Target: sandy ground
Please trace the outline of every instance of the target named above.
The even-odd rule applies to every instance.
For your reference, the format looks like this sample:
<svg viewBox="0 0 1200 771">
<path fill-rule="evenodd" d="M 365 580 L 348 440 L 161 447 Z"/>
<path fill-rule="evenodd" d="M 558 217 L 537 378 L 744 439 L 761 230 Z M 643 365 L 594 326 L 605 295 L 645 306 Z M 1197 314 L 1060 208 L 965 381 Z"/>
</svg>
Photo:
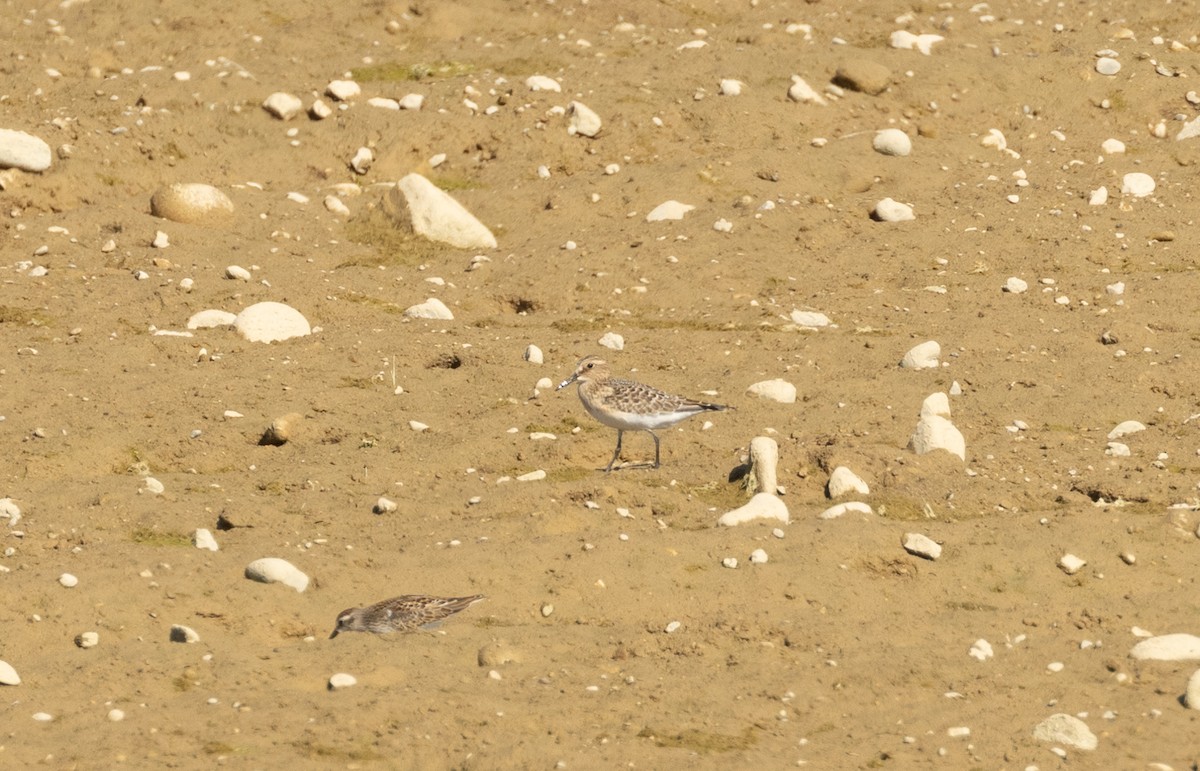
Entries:
<svg viewBox="0 0 1200 771">
<path fill-rule="evenodd" d="M 1179 702 L 1195 663 L 1135 663 L 1135 630 L 1197 633 L 1198 516 L 1196 188 L 1200 140 L 1174 141 L 1200 72 L 1195 3 L 945 3 L 619 2 L 327 3 L 1 2 L 0 127 L 36 133 L 61 153 L 47 173 L 9 175 L 0 198 L 0 488 L 24 513 L 13 528 L 2 524 L 0 655 L 23 679 L 1 690 L 0 765 L 49 767 L 642 768 L 1099 768 L 1196 767 L 1198 715 Z M 567 377 L 579 356 L 602 351 L 619 374 L 738 408 L 663 432 L 664 467 L 602 473 L 616 436 L 584 413 L 573 392 L 534 388 Z M 384 184 L 422 171 L 492 228 L 500 245 L 473 271 L 476 253 L 414 240 L 383 212 Z M 432 634 L 327 638 L 339 610 L 404 593 L 489 596 Z M 747 500 L 739 481 L 750 439 L 776 438 L 791 524 L 716 528 L 717 516 Z M 238 310 L 265 299 L 293 305 L 318 329 L 310 336 L 268 345 L 244 341 L 228 327 L 166 337 L 202 309 Z M 236 215 L 215 228 L 151 217 L 150 194 L 170 182 L 212 183 L 233 199 Z M 952 419 L 966 439 L 966 459 L 906 450 L 924 398 L 958 383 Z M 887 67 L 892 86 L 877 96 L 848 91 L 824 106 L 788 101 L 792 74 L 823 92 L 838 68 L 857 59 Z M 364 95 L 326 120 L 277 121 L 259 106 L 275 90 L 312 100 L 349 72 Z M 868 482 L 873 513 L 821 521 L 829 472 L 846 464 Z M 1092 752 L 1034 740 L 1033 727 L 1055 712 L 1081 716 L 1100 741 Z M 306 593 L 245 580 L 245 565 L 267 555 L 288 559 L 314 580 Z M 559 108 L 579 99 L 605 121 L 597 139 L 570 136 Z M 941 343 L 943 367 L 915 372 L 896 366 L 908 348 L 929 339 Z M 872 152 L 873 132 L 893 126 L 914 139 L 909 158 Z M 895 29 L 944 35 L 929 56 L 887 45 Z M 750 397 L 747 386 L 776 377 L 797 386 L 795 405 Z M 1108 432 L 1125 419 L 1145 423 L 1125 458 L 1106 454 Z M 287 445 L 259 446 L 264 427 L 288 412 L 303 416 Z M 881 224 L 867 214 L 885 196 L 912 205 L 915 221 Z M 321 200 L 346 181 L 362 185 L 348 218 L 325 211 Z M 453 309 L 453 321 L 410 321 L 401 311 L 434 296 Z M 681 222 L 646 223 L 645 213 L 669 198 L 696 206 Z M 1152 197 L 1121 196 L 1122 175 L 1138 170 L 1156 178 Z M 793 309 L 825 312 L 837 326 L 806 333 L 789 323 Z M 909 531 L 945 545 L 935 563 L 900 548 Z M 371 108 L 367 97 L 425 96 L 420 112 Z M 1123 69 L 1110 78 L 1093 69 L 1099 50 L 1114 49 Z M 347 166 L 359 146 L 372 146 L 377 160 L 364 177 Z M 650 437 L 626 436 L 626 460 L 649 459 Z M 554 76 L 564 93 L 528 92 L 526 77 Z M 192 548 L 194 529 L 214 530 L 220 552 Z M 355 674 L 358 685 L 333 693 L 325 684 L 334 672 Z M 172 623 L 195 629 L 199 643 L 169 642 Z M 1074 576 L 1056 566 L 1068 551 L 1088 561 Z M 980 143 L 991 128 L 1002 132 L 1013 154 Z M 743 80 L 741 96 L 718 96 L 720 78 Z M 967 654 L 978 638 L 996 651 L 983 663 Z M 597 345 L 606 331 L 624 336 L 621 353 Z M 224 278 L 232 263 L 253 270 L 248 283 Z M 522 360 L 529 343 L 546 352 L 543 366 Z M 1010 275 L 1029 282 L 1024 294 L 1001 291 Z M 372 513 L 380 495 L 398 503 L 396 512 Z M 1126 143 L 1124 155 L 1101 152 L 1109 137 Z M 541 469 L 543 481 L 502 481 Z M 480 650 L 508 661 L 480 666 Z M 1108 204 L 1087 202 L 1104 185 Z"/>
</svg>

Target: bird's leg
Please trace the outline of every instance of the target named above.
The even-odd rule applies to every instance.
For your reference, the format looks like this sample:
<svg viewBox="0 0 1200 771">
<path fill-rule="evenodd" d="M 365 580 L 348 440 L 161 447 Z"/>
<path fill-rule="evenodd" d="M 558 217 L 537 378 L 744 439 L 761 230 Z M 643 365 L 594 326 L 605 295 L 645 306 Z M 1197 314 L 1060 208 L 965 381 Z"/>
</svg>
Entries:
<svg viewBox="0 0 1200 771">
<path fill-rule="evenodd" d="M 655 444 L 655 460 L 653 468 L 658 469 L 660 466 L 660 440 L 654 432 L 647 429 L 647 431 L 653 437 Z"/>
<path fill-rule="evenodd" d="M 619 457 L 621 451 L 623 432 L 623 430 L 618 429 L 618 438 L 615 451 L 610 461 L 605 470 L 606 473 L 611 472 L 613 465 Z"/>
</svg>

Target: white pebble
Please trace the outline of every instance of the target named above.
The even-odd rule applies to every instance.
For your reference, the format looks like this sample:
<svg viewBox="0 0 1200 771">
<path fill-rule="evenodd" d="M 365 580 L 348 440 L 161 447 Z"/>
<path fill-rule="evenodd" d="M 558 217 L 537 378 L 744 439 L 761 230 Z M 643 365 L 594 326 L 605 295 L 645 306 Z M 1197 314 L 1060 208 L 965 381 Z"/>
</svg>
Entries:
<svg viewBox="0 0 1200 771">
<path fill-rule="evenodd" d="M 64 587 L 69 588 L 73 588 L 77 586 L 79 582 L 77 577 L 69 573 L 62 573 L 58 579 L 58 582 Z"/>
<path fill-rule="evenodd" d="M 685 204 L 675 200 L 669 200 L 656 207 L 647 214 L 646 219 L 647 222 L 682 220 L 684 216 L 695 208 L 693 205 Z"/>
<path fill-rule="evenodd" d="M 273 116 L 282 120 L 290 120 L 303 109 L 303 103 L 297 96 L 282 92 L 276 92 L 267 97 L 262 104 L 263 108 Z"/>
<path fill-rule="evenodd" d="M 1132 420 L 1128 420 L 1120 423 L 1111 430 L 1106 437 L 1110 440 L 1114 440 L 1127 435 L 1140 432 L 1146 430 L 1146 426 L 1138 421 Z"/>
<path fill-rule="evenodd" d="M 25 132 L 7 129 L 0 129 L 0 168 L 15 168 L 30 172 L 41 172 L 49 168 L 52 162 L 53 156 L 50 146 L 43 140 Z M 0 184 L 0 190 L 4 186 Z"/>
<path fill-rule="evenodd" d="M 351 169 L 358 174 L 362 175 L 367 173 L 370 169 L 374 161 L 374 153 L 370 148 L 364 147 L 359 147 L 355 153 L 349 164 Z"/>
<path fill-rule="evenodd" d="M 325 89 L 326 94 L 339 101 L 345 102 L 355 98 L 361 95 L 361 87 L 356 82 L 349 80 L 334 80 L 329 83 Z"/>
<path fill-rule="evenodd" d="M 727 557 L 722 560 L 722 565 L 727 568 L 732 569 L 737 568 L 738 564 L 738 560 L 734 557 Z"/>
<path fill-rule="evenodd" d="M 524 360 L 533 364 L 540 365 L 544 363 L 544 357 L 543 353 L 539 347 L 531 344 L 526 349 L 523 356 Z"/>
<path fill-rule="evenodd" d="M 1058 673 L 1064 670 L 1065 666 L 1064 662 L 1052 662 L 1047 665 L 1047 671 L 1054 673 Z"/>
<path fill-rule="evenodd" d="M 1089 196 L 1089 205 L 1096 206 L 1104 205 L 1108 199 L 1108 190 L 1106 186 L 1102 186 L 1091 192 Z"/>
<path fill-rule="evenodd" d="M 350 210 L 342 200 L 335 195 L 329 195 L 324 198 L 323 203 L 324 207 L 329 211 L 340 216 L 348 216 L 351 214 Z"/>
<path fill-rule="evenodd" d="M 910 155 L 912 149 L 912 142 L 910 138 L 904 131 L 894 128 L 890 128 L 877 131 L 872 142 L 872 146 L 875 151 L 885 155 L 902 157 Z"/>
<path fill-rule="evenodd" d="M 873 218 L 881 222 L 898 222 L 915 220 L 915 215 L 911 206 L 896 201 L 889 197 L 881 200 L 875 205 L 872 214 Z"/>
<path fill-rule="evenodd" d="M 1051 716 L 1039 723 L 1033 730 L 1033 736 L 1036 740 L 1066 745 L 1088 751 L 1096 749 L 1098 745 L 1098 740 L 1085 723 L 1077 717 L 1063 713 L 1058 713 Z"/>
<path fill-rule="evenodd" d="M 749 559 L 752 564 L 766 564 L 769 559 L 767 552 L 763 548 L 759 548 L 750 553 Z"/>
<path fill-rule="evenodd" d="M 1131 195 L 1135 197 L 1144 197 L 1153 193 L 1156 186 L 1155 179 L 1148 174 L 1141 172 L 1133 172 L 1124 175 L 1122 182 L 1122 194 Z"/>
<path fill-rule="evenodd" d="M 404 315 L 411 318 L 438 320 L 452 320 L 454 317 L 449 308 L 440 300 L 436 298 L 431 298 L 422 303 L 411 306 L 404 311 Z"/>
<path fill-rule="evenodd" d="M 798 75 L 792 75 L 792 84 L 788 90 L 788 98 L 795 102 L 803 104 L 808 103 L 824 106 L 828 102 L 802 78 Z"/>
<path fill-rule="evenodd" d="M 169 247 L 169 238 L 168 234 L 162 231 L 157 231 L 152 243 L 153 248 L 163 249 Z"/>
<path fill-rule="evenodd" d="M 208 529 L 202 528 L 197 528 L 193 535 L 193 545 L 198 549 L 213 551 L 214 552 L 219 550 L 219 546 L 216 541 L 212 533 Z"/>
<path fill-rule="evenodd" d="M 78 634 L 75 639 L 75 644 L 79 647 L 85 649 L 91 648 L 97 646 L 99 642 L 99 634 L 93 631 Z"/>
<path fill-rule="evenodd" d="M 732 232 L 733 227 L 733 223 L 723 218 L 722 218 L 713 223 L 713 229 L 718 232 L 723 232 L 727 233 Z"/>
<path fill-rule="evenodd" d="M 21 684 L 21 679 L 16 671 L 11 665 L 4 661 L 0 660 L 0 685 L 14 686 Z"/>
<path fill-rule="evenodd" d="M 981 638 L 974 642 L 969 652 L 970 656 L 982 662 L 992 658 L 994 655 L 994 650 L 989 642 Z"/>
<path fill-rule="evenodd" d="M 935 368 L 939 366 L 939 359 L 941 351 L 939 343 L 931 340 L 920 344 L 912 348 L 905 354 L 900 362 L 901 367 L 907 369 L 916 369 Z"/>
<path fill-rule="evenodd" d="M 315 120 L 324 120 L 333 114 L 333 109 L 321 99 L 315 99 L 309 108 L 309 113 Z"/>
<path fill-rule="evenodd" d="M 672 621 L 667 624 L 665 628 L 666 633 L 670 634 L 675 632 L 681 628 L 682 624 L 678 621 Z"/>
<path fill-rule="evenodd" d="M 232 279 L 237 280 L 248 281 L 253 277 L 249 270 L 237 265 L 228 265 L 225 270 L 226 277 Z"/>
<path fill-rule="evenodd" d="M 1195 660 L 1200 659 L 1200 637 L 1185 633 L 1174 633 L 1150 637 L 1139 642 L 1132 648 L 1129 655 L 1136 660 L 1176 661 Z M 1135 636 L 1140 636 L 1135 631 Z"/>
<path fill-rule="evenodd" d="M 0 498 L 0 518 L 8 519 L 8 527 L 13 527 L 19 522 L 22 516 L 20 509 L 12 499 L 7 498 Z"/>
<path fill-rule="evenodd" d="M 780 498 L 770 492 L 759 492 L 746 504 L 738 508 L 725 513 L 718 520 L 718 525 L 729 527 L 737 526 L 749 522 L 760 519 L 769 521 L 774 520 L 787 524 L 790 518 L 787 507 Z"/>
<path fill-rule="evenodd" d="M 849 513 L 856 513 L 870 515 L 874 513 L 870 505 L 864 502 L 853 501 L 836 504 L 826 509 L 819 514 L 818 518 L 822 520 L 830 520 L 839 518 Z"/>
<path fill-rule="evenodd" d="M 778 378 L 770 380 L 757 382 L 749 386 L 746 391 L 748 394 L 779 403 L 788 404 L 795 403 L 797 396 L 797 388 L 789 382 Z"/>
<path fill-rule="evenodd" d="M 1126 150 L 1125 144 L 1121 141 L 1114 138 L 1110 138 L 1101 143 L 1101 150 L 1106 154 L 1123 154 Z"/>
<path fill-rule="evenodd" d="M 421 109 L 424 101 L 424 96 L 416 93 L 410 93 L 401 98 L 398 102 L 400 108 L 404 110 L 417 111 Z"/>
<path fill-rule="evenodd" d="M 733 79 L 722 79 L 719 83 L 718 94 L 726 96 L 737 96 L 741 94 L 745 84 L 739 80 Z"/>
<path fill-rule="evenodd" d="M 561 92 L 561 85 L 555 80 L 547 76 L 539 75 L 532 75 L 526 79 L 525 84 L 528 89 L 532 91 L 545 91 L 558 93 Z"/>
<path fill-rule="evenodd" d="M 351 687 L 357 684 L 357 680 L 353 675 L 346 673 L 336 673 L 329 678 L 328 683 L 328 689 L 332 691 L 340 690 L 346 688 Z"/>
<path fill-rule="evenodd" d="M 1086 565 L 1086 561 L 1072 554 L 1068 553 L 1059 558 L 1058 565 L 1063 571 L 1069 575 L 1074 575 Z"/>
<path fill-rule="evenodd" d="M 581 102 L 573 101 L 568 106 L 567 113 L 569 120 L 568 134 L 577 135 L 593 138 L 600 132 L 602 125 L 600 117 L 592 110 Z"/>
<path fill-rule="evenodd" d="M 540 469 L 523 474 L 516 477 L 517 481 L 525 482 L 530 481 L 539 481 L 545 479 L 547 475 L 546 471 Z"/>
<path fill-rule="evenodd" d="M 419 433 L 427 431 L 429 429 L 429 425 L 419 421 L 411 420 L 408 423 L 410 430 Z"/>
<path fill-rule="evenodd" d="M 308 576 L 286 560 L 278 558 L 261 558 L 250 563 L 245 569 L 245 577 L 249 579 L 263 583 L 272 583 L 279 582 L 302 593 L 307 589 L 309 582 Z"/>
<path fill-rule="evenodd" d="M 1121 69 L 1121 65 L 1118 60 L 1105 56 L 1098 58 L 1095 64 L 1095 68 L 1097 72 L 1103 75 L 1110 76 L 1116 75 Z"/>
<path fill-rule="evenodd" d="M 271 301 L 265 301 L 247 307 L 238 314 L 234 324 L 235 329 L 248 341 L 268 343 L 311 334 L 312 329 L 309 323 L 299 311 L 284 304 Z"/>
<path fill-rule="evenodd" d="M 379 514 L 391 513 L 398 510 L 398 504 L 388 498 L 380 496 L 377 500 L 372 509 L 374 513 Z"/>
<path fill-rule="evenodd" d="M 1184 700 L 1187 707 L 1193 710 L 1200 710 L 1200 670 L 1196 670 L 1190 677 L 1187 683 Z"/>
<path fill-rule="evenodd" d="M 1028 283 L 1025 281 L 1017 277 L 1011 277 L 1006 280 L 1003 290 L 1006 292 L 1014 294 L 1020 294 L 1028 290 Z"/>
<path fill-rule="evenodd" d="M 624 340 L 622 336 L 614 332 L 607 332 L 599 339 L 598 343 L 602 346 L 609 349 L 619 351 L 624 349 Z"/>
<path fill-rule="evenodd" d="M 909 553 L 935 562 L 941 556 L 942 548 L 940 545 L 925 535 L 917 533 L 908 533 L 904 535 L 903 548 Z"/>
<path fill-rule="evenodd" d="M 39 722 L 49 722 L 54 720 L 54 716 L 49 713 L 43 712 L 37 712 L 32 715 L 32 719 Z"/>
<path fill-rule="evenodd" d="M 385 97 L 372 97 L 367 100 L 368 106 L 395 111 L 402 110 L 402 105 L 399 101 Z"/>
<path fill-rule="evenodd" d="M 826 314 L 813 311 L 802 311 L 797 309 L 793 309 L 790 315 L 791 321 L 799 327 L 806 329 L 820 329 L 834 325 Z"/>
</svg>

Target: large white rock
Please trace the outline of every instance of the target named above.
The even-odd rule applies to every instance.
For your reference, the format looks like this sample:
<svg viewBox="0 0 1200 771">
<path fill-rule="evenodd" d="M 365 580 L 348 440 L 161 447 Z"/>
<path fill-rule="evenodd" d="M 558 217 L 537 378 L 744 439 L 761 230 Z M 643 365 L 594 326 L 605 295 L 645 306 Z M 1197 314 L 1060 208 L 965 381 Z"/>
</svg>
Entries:
<svg viewBox="0 0 1200 771">
<path fill-rule="evenodd" d="M 540 91 L 561 92 L 561 85 L 555 80 L 547 76 L 539 75 L 532 75 L 526 79 L 525 84 L 528 89 L 532 91 Z"/>
<path fill-rule="evenodd" d="M 1195 660 L 1200 659 L 1200 637 L 1191 634 L 1181 633 L 1174 633 L 1147 638 L 1137 643 L 1129 653 L 1132 658 L 1140 660 L 1175 661 Z"/>
<path fill-rule="evenodd" d="M 16 671 L 11 665 L 4 661 L 0 660 L 0 684 L 13 686 L 21 684 L 21 679 Z"/>
<path fill-rule="evenodd" d="M 492 232 L 458 202 L 420 174 L 410 173 L 399 181 L 396 186 L 389 194 L 389 200 L 399 213 L 406 212 L 413 231 L 430 240 L 448 244 L 461 249 L 496 249 L 497 243 Z"/>
<path fill-rule="evenodd" d="M 838 466 L 833 470 L 827 483 L 826 493 L 830 499 L 835 499 L 850 493 L 858 495 L 869 495 L 869 485 L 846 466 Z"/>
<path fill-rule="evenodd" d="M 747 393 L 756 396 L 780 403 L 789 404 L 795 403 L 797 395 L 796 386 L 782 379 L 777 378 L 770 380 L 757 382 L 747 387 Z"/>
<path fill-rule="evenodd" d="M 870 515 L 874 513 L 870 505 L 864 502 L 856 501 L 851 501 L 837 504 L 828 508 L 819 514 L 818 518 L 824 520 L 829 520 L 839 518 L 848 513 L 856 513 Z"/>
<path fill-rule="evenodd" d="M 329 83 L 326 88 L 325 93 L 338 101 L 345 102 L 360 96 L 362 92 L 359 84 L 351 80 L 334 80 Z"/>
<path fill-rule="evenodd" d="M 151 197 L 151 213 L 155 216 L 177 222 L 189 224 L 214 224 L 227 218 L 234 213 L 234 205 L 225 193 L 210 185 L 202 183 L 176 183 L 159 188 Z"/>
<path fill-rule="evenodd" d="M 1033 729 L 1033 736 L 1036 740 L 1061 744 L 1084 750 L 1095 750 L 1098 745 L 1098 739 L 1083 721 L 1076 717 L 1063 713 L 1057 713 L 1044 720 Z"/>
<path fill-rule="evenodd" d="M 441 320 L 451 320 L 454 318 L 452 313 L 448 307 L 440 300 L 436 298 L 431 298 L 423 303 L 411 306 L 404 311 L 404 315 L 413 318 Z"/>
<path fill-rule="evenodd" d="M 935 341 L 927 341 L 912 348 L 905 354 L 900 363 L 901 368 L 912 369 L 934 368 L 939 366 L 940 344 Z"/>
<path fill-rule="evenodd" d="M 647 214 L 646 221 L 651 222 L 675 220 L 681 220 L 689 212 L 696 208 L 695 206 L 686 204 L 673 200 L 669 200 L 656 207 Z"/>
<path fill-rule="evenodd" d="M 724 526 L 735 526 L 758 519 L 771 520 L 777 520 L 786 524 L 790 519 L 787 507 L 780 498 L 771 493 L 765 492 L 759 492 L 747 504 L 724 514 L 718 519 L 718 524 Z"/>
<path fill-rule="evenodd" d="M 917 533 L 906 533 L 902 543 L 903 548 L 909 553 L 933 561 L 939 560 L 942 550 L 942 546 L 925 535 Z"/>
<path fill-rule="evenodd" d="M 294 589 L 298 592 L 304 592 L 309 585 L 309 577 L 289 562 L 280 558 L 261 558 L 250 563 L 245 569 L 245 577 L 263 583 L 281 583 Z"/>
<path fill-rule="evenodd" d="M 263 108 L 274 117 L 286 121 L 296 116 L 303 108 L 303 104 L 299 97 L 288 93 L 276 92 L 268 96 L 262 104 Z"/>
<path fill-rule="evenodd" d="M 948 396 L 943 392 L 938 392 L 928 396 L 923 402 L 920 412 L 921 417 L 932 415 L 940 416 L 947 419 L 951 419 L 951 411 Z"/>
<path fill-rule="evenodd" d="M 1135 197 L 1144 197 L 1153 193 L 1155 189 L 1156 185 L 1154 178 L 1148 174 L 1141 172 L 1134 172 L 1125 174 L 1122 180 L 1122 194 L 1131 195 Z"/>
<path fill-rule="evenodd" d="M 209 529 L 200 528 L 195 530 L 193 537 L 193 545 L 198 549 L 213 551 L 219 551 L 219 546 Z"/>
<path fill-rule="evenodd" d="M 823 106 L 827 104 L 825 98 L 812 88 L 804 79 L 797 75 L 792 75 L 792 84 L 789 88 L 788 93 L 788 97 L 793 101 L 800 103 L 811 103 Z"/>
<path fill-rule="evenodd" d="M 49 168 L 52 161 L 52 154 L 50 146 L 40 138 L 22 131 L 6 129 L 0 129 L 0 168 L 15 168 L 31 172 L 40 172 Z"/>
<path fill-rule="evenodd" d="M 1107 438 L 1113 440 L 1131 434 L 1146 430 L 1146 426 L 1139 421 L 1131 420 L 1121 422 L 1108 433 Z"/>
<path fill-rule="evenodd" d="M 872 217 L 881 222 L 897 222 L 915 220 L 915 216 L 912 207 L 894 200 L 889 197 L 879 201 L 873 209 Z"/>
<path fill-rule="evenodd" d="M 311 326 L 301 313 L 288 305 L 271 301 L 266 301 L 249 306 L 238 314 L 234 322 L 235 328 L 243 337 L 252 342 L 264 342 L 268 343 L 311 334 Z"/>
<path fill-rule="evenodd" d="M 568 133 L 572 135 L 581 135 L 591 138 L 597 136 L 601 129 L 602 122 L 599 116 L 592 110 L 582 103 L 577 101 L 572 101 L 568 107 L 567 113 L 569 117 Z"/>
<path fill-rule="evenodd" d="M 908 156 L 912 150 L 912 142 L 910 138 L 904 131 L 894 128 L 889 128 L 877 131 L 872 143 L 873 149 L 881 154 L 893 156 Z"/>
<path fill-rule="evenodd" d="M 965 440 L 961 432 L 946 418 L 936 415 L 928 415 L 921 418 L 909 442 L 909 446 L 916 454 L 921 455 L 940 449 L 948 451 L 965 461 Z"/>
<path fill-rule="evenodd" d="M 199 329 L 233 325 L 237 320 L 237 315 L 227 311 L 216 309 L 206 309 L 193 314 L 187 322 L 187 329 Z"/>
</svg>

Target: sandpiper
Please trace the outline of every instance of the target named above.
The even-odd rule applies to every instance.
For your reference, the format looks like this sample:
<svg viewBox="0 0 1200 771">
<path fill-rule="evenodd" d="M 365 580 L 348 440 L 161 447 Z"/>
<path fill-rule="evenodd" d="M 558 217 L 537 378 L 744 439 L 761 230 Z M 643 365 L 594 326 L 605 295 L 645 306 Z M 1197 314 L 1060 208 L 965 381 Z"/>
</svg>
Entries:
<svg viewBox="0 0 1200 771">
<path fill-rule="evenodd" d="M 410 632 L 431 628 L 443 619 L 460 612 L 486 598 L 482 595 L 448 598 L 423 595 L 404 595 L 384 600 L 363 608 L 350 608 L 340 613 L 330 639 L 342 632 L 369 632 L 377 634 L 386 634 L 398 632 Z"/>
<path fill-rule="evenodd" d="M 653 468 L 660 467 L 660 441 L 654 430 L 672 426 L 696 414 L 707 411 L 721 411 L 734 408 L 726 405 L 707 403 L 669 394 L 639 382 L 613 377 L 607 363 L 597 356 L 589 355 L 580 360 L 573 374 L 559 385 L 556 390 L 560 390 L 575 382 L 579 383 L 578 394 L 586 410 L 602 424 L 617 429 L 618 433 L 616 449 L 605 470 L 610 473 L 621 452 L 623 433 L 628 430 L 645 430 L 655 439 L 655 457 Z"/>
</svg>

